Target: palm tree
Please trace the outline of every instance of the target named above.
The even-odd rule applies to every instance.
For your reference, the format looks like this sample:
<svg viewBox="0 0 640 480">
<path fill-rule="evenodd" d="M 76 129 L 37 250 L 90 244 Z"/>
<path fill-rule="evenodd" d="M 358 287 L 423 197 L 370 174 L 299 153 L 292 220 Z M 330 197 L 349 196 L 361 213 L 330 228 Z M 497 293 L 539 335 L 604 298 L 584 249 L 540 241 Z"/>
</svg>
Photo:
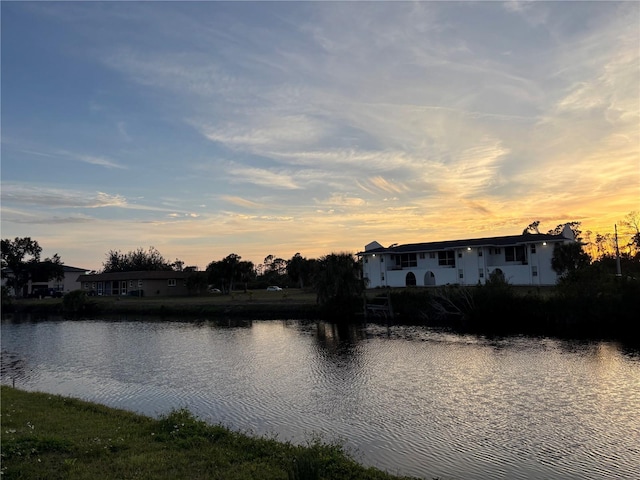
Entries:
<svg viewBox="0 0 640 480">
<path fill-rule="evenodd" d="M 355 308 L 360 306 L 361 298 L 364 288 L 364 282 L 361 277 L 361 271 L 359 263 L 351 253 L 332 253 L 319 259 L 316 263 L 314 282 L 317 295 L 317 302 L 322 305 L 341 313 L 349 313 Z"/>
</svg>

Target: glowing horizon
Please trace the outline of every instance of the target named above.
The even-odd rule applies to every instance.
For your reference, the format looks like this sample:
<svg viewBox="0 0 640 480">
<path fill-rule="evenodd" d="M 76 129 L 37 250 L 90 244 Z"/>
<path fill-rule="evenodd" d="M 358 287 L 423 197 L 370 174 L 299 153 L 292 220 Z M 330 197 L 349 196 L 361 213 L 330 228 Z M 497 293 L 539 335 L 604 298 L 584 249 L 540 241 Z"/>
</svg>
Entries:
<svg viewBox="0 0 640 480">
<path fill-rule="evenodd" d="M 427 3 L 182 3 L 2 2 L 2 238 L 31 237 L 42 245 L 44 257 L 58 253 L 66 265 L 99 270 L 108 251 L 155 247 L 168 260 L 178 259 L 201 268 L 232 253 L 258 264 L 268 255 L 289 259 L 298 252 L 311 259 L 336 251 L 358 252 L 374 239 L 384 245 L 517 234 L 536 219 L 545 233 L 559 224 L 579 220 L 583 231 L 607 234 L 630 212 L 640 210 L 640 8 L 637 2 Z"/>
</svg>

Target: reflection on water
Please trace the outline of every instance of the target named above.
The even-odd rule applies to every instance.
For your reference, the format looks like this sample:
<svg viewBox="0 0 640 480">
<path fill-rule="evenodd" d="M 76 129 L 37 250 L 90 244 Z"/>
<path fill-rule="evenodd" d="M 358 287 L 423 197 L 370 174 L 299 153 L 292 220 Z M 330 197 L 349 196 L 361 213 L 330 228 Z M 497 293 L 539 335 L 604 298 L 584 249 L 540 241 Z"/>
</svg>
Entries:
<svg viewBox="0 0 640 480">
<path fill-rule="evenodd" d="M 278 434 L 278 438 L 302 442 L 314 434 L 344 441 L 359 461 L 394 472 L 416 476 L 466 479 L 639 478 L 640 450 L 640 354 L 607 342 L 584 343 L 528 338 L 491 339 L 457 335 L 418 327 L 342 326 L 321 322 L 279 321 L 229 322 L 97 321 L 51 321 L 29 322 L 2 320 L 2 383 L 10 383 L 15 378 L 17 387 L 70 395 L 156 416 L 173 408 L 187 407 L 204 420 L 259 434 Z"/>
</svg>

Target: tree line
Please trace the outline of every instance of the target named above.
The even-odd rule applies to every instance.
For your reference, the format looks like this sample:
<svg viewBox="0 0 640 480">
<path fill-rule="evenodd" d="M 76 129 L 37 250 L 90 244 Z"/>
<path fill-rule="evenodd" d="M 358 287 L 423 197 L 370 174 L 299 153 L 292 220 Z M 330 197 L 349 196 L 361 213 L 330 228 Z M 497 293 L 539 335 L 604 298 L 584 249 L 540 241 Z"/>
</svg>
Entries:
<svg viewBox="0 0 640 480">
<path fill-rule="evenodd" d="M 118 250 L 110 250 L 107 254 L 101 271 L 105 273 L 114 272 L 161 270 L 190 272 L 187 278 L 187 288 L 194 294 L 203 293 L 213 287 L 226 294 L 240 288 L 246 290 L 276 285 L 282 287 L 310 288 L 315 291 L 320 304 L 354 303 L 366 287 L 362 278 L 360 265 L 355 256 L 349 253 L 332 253 L 316 259 L 303 257 L 299 252 L 289 259 L 285 259 L 271 255 L 266 256 L 262 264 L 256 265 L 233 252 L 221 260 L 211 261 L 203 272 L 188 266 L 181 260 L 168 261 L 154 246 L 147 249 L 140 248 L 124 253 Z M 561 276 L 561 281 L 599 272 L 615 272 L 615 262 L 620 262 L 623 272 L 640 277 L 640 212 L 632 211 L 620 223 L 622 229 L 620 242 L 611 234 L 599 235 L 588 231 L 583 234 L 580 222 L 569 222 L 570 226 L 578 243 L 563 245 L 554 255 L 552 266 Z M 41 260 L 42 249 L 38 242 L 28 237 L 3 240 L 1 244 L 2 275 L 18 297 L 22 295 L 28 282 L 43 282 L 64 277 L 63 264 L 58 254 Z M 540 233 L 540 221 L 536 220 L 526 227 L 522 233 Z M 561 224 L 547 233 L 559 235 L 566 224 Z"/>
<path fill-rule="evenodd" d="M 186 281 L 188 290 L 196 295 L 215 288 L 225 295 L 240 288 L 245 290 L 266 287 L 271 285 L 313 289 L 316 293 L 319 304 L 327 306 L 349 303 L 360 297 L 365 287 L 361 274 L 359 262 L 352 253 L 334 253 L 310 260 L 299 253 L 287 260 L 269 254 L 259 266 L 250 261 L 242 260 L 241 256 L 233 253 L 220 260 L 211 261 L 203 272 L 194 267 L 185 266 L 185 262 L 178 260 L 168 261 L 153 245 L 147 249 L 140 248 L 124 253 L 118 250 L 109 250 L 103 263 L 101 273 L 141 271 L 189 271 Z M 13 240 L 7 239 L 2 240 L 2 275 L 18 297 L 22 297 L 29 282 L 46 282 L 64 277 L 63 264 L 58 254 L 41 262 L 40 256 L 42 249 L 38 243 L 29 237 L 17 238 Z M 3 288 L 3 297 L 8 293 Z"/>
</svg>

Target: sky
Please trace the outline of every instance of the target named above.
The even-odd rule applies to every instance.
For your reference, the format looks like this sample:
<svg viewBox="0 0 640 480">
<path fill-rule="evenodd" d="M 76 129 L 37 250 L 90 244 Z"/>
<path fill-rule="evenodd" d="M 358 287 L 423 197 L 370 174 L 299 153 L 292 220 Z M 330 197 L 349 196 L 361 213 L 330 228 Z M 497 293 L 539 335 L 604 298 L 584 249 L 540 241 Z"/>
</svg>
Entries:
<svg viewBox="0 0 640 480">
<path fill-rule="evenodd" d="M 169 262 L 178 259 L 201 268 L 232 253 L 259 265 L 268 254 L 287 259 L 298 253 L 310 259 L 334 252 L 359 252 L 374 239 L 384 245 L 518 234 L 536 219 L 544 232 L 568 221 L 582 221 L 582 229 L 605 234 L 631 211 L 640 210 L 640 2 L 19 2 L 1 1 L 1 238 L 32 237 L 43 247 L 43 257 L 58 253 L 66 265 L 100 270 L 109 250 L 129 251 L 154 246 Z"/>
</svg>

